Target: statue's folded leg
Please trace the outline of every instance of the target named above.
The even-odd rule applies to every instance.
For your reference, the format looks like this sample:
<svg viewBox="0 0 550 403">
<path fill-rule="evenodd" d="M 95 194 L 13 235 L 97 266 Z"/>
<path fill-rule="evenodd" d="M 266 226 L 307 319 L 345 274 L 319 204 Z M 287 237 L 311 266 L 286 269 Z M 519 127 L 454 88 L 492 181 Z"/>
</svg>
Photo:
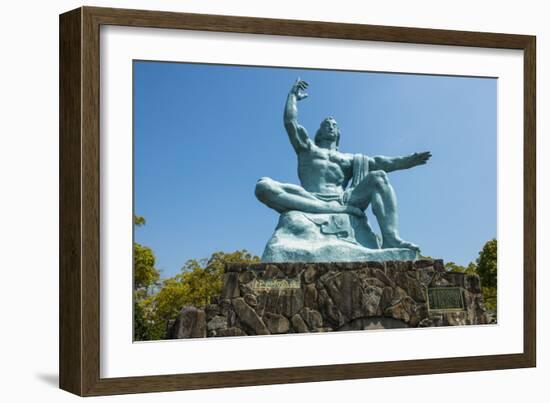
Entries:
<svg viewBox="0 0 550 403">
<path fill-rule="evenodd" d="M 256 197 L 263 203 L 280 213 L 293 210 L 311 213 L 341 213 L 347 211 L 346 207 L 335 201 L 330 202 L 322 201 L 300 186 L 292 184 L 281 183 L 266 177 L 259 179 L 255 189 Z"/>
</svg>

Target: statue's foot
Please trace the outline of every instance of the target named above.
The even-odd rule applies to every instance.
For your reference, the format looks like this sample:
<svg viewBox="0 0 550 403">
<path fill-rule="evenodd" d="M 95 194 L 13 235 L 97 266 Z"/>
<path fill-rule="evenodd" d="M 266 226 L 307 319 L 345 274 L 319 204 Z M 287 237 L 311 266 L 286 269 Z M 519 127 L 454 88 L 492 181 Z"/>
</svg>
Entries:
<svg viewBox="0 0 550 403">
<path fill-rule="evenodd" d="M 419 246 L 412 243 L 404 240 L 397 236 L 393 237 L 384 237 L 383 242 L 382 249 L 395 248 L 399 248 L 410 249 L 415 251 L 420 252 L 420 248 Z"/>
</svg>

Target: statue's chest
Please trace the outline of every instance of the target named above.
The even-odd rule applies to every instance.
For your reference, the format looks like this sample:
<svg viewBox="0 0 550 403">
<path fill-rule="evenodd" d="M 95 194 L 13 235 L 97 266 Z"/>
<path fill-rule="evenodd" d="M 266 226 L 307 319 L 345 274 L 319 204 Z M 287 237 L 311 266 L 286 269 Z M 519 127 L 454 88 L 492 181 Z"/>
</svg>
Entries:
<svg viewBox="0 0 550 403">
<path fill-rule="evenodd" d="M 346 165 L 346 160 L 343 154 L 331 150 L 317 149 L 311 155 L 311 159 L 321 161 L 328 163 L 335 164 L 342 168 Z"/>
</svg>

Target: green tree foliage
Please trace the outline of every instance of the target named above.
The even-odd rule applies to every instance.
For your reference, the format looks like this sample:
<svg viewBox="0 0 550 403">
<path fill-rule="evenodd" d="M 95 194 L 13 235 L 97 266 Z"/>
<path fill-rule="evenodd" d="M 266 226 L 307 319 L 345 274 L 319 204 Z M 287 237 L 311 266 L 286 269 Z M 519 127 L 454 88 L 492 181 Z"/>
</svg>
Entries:
<svg viewBox="0 0 550 403">
<path fill-rule="evenodd" d="M 477 261 L 477 272 L 480 277 L 482 287 L 482 291 L 486 308 L 494 314 L 496 320 L 497 300 L 497 239 L 492 239 L 485 244 L 480 252 Z"/>
<path fill-rule="evenodd" d="M 146 221 L 144 217 L 140 216 L 138 216 L 134 215 L 134 225 L 139 227 L 145 225 Z"/>
<path fill-rule="evenodd" d="M 468 266 L 466 267 L 457 264 L 451 261 L 452 262 L 449 262 L 445 263 L 445 269 L 450 272 L 458 272 L 468 274 L 476 274 L 477 266 L 474 262 L 470 262 Z"/>
<path fill-rule="evenodd" d="M 466 268 L 464 266 L 456 264 L 455 262 L 449 261 L 450 262 L 446 262 L 444 268 L 445 266 L 446 271 L 451 272 L 465 272 Z"/>
<path fill-rule="evenodd" d="M 160 278 L 160 271 L 155 266 L 155 257 L 151 248 L 144 246 L 138 243 L 134 243 L 134 290 L 144 290 L 148 291 L 157 284 Z"/>
<path fill-rule="evenodd" d="M 138 243 L 134 243 L 134 338 L 137 340 L 153 340 L 161 338 L 163 334 L 155 325 L 154 314 L 154 308 L 152 304 L 152 295 L 157 287 L 159 286 L 160 272 L 155 266 L 155 256 L 151 248 L 142 245 Z M 134 216 L 134 226 L 139 227 L 145 225 L 145 218 L 138 216 Z"/>
<path fill-rule="evenodd" d="M 241 250 L 230 253 L 215 252 L 209 258 L 188 260 L 181 269 L 180 273 L 165 279 L 156 287 L 153 293 L 146 293 L 137 298 L 134 310 L 134 327 L 136 340 L 156 340 L 165 338 L 167 327 L 176 318 L 183 306 L 192 305 L 199 307 L 209 304 L 212 298 L 220 294 L 223 280 L 224 267 L 228 263 L 256 263 L 260 261 L 259 257 L 251 254 L 245 250 Z M 151 250 L 151 255 L 146 252 L 140 252 L 143 259 L 140 263 L 147 267 L 154 267 L 154 256 Z M 145 278 L 146 279 L 138 284 L 146 284 L 149 278 Z M 136 287 L 139 282 L 135 280 Z"/>
<path fill-rule="evenodd" d="M 134 252 L 133 256 L 134 264 L 134 290 L 138 291 L 145 296 L 149 294 L 153 291 L 154 287 L 159 285 L 160 271 L 155 266 L 155 256 L 151 248 L 142 245 L 138 243 L 134 242 Z M 134 215 L 134 226 L 139 227 L 145 225 L 145 221 L 144 217 Z"/>
<path fill-rule="evenodd" d="M 496 320 L 497 300 L 497 287 L 482 287 L 482 291 L 485 307 L 488 311 L 492 312 Z"/>
<path fill-rule="evenodd" d="M 260 261 L 259 257 L 251 254 L 245 250 L 240 250 L 232 253 L 216 252 L 212 254 L 210 258 L 188 260 L 181 269 L 180 273 L 164 280 L 160 289 L 154 297 L 155 310 L 158 322 L 164 324 L 176 318 L 182 307 L 186 305 L 193 305 L 199 307 L 205 306 L 211 302 L 212 297 L 219 295 L 222 287 L 224 268 L 227 263 L 256 263 Z"/>
<path fill-rule="evenodd" d="M 466 274 L 477 274 L 477 264 L 473 262 L 470 262 L 465 271 Z"/>
<path fill-rule="evenodd" d="M 157 323 L 155 310 L 153 296 L 147 295 L 146 296 L 134 297 L 134 338 L 136 341 L 159 340 L 164 338 L 166 329 L 164 325 Z"/>
<path fill-rule="evenodd" d="M 477 261 L 477 272 L 480 277 L 482 285 L 485 287 L 497 287 L 497 239 L 492 239 L 485 244 L 479 254 Z"/>
</svg>

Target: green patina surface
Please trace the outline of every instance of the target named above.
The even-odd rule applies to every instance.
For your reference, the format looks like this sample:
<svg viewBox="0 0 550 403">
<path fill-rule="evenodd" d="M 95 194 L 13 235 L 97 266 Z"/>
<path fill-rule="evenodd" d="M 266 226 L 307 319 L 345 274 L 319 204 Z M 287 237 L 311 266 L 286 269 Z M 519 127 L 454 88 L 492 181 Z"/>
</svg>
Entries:
<svg viewBox="0 0 550 403">
<path fill-rule="evenodd" d="M 284 126 L 298 159 L 298 174 L 301 185 L 279 182 L 267 177 L 262 178 L 256 183 L 255 194 L 260 201 L 282 215 L 275 232 L 265 248 L 262 258 L 262 262 L 308 262 L 414 260 L 418 257 L 419 247 L 413 243 L 402 239 L 398 230 L 397 198 L 388 176 L 390 172 L 412 168 L 427 163 L 432 154 L 428 151 L 393 157 L 364 155 L 360 153 L 347 153 L 339 150 L 340 138 L 340 129 L 334 117 L 328 117 L 323 120 L 313 139 L 298 120 L 298 102 L 306 98 L 308 83 L 298 79 L 291 88 L 284 107 Z M 365 211 L 370 206 L 380 228 L 379 236 L 373 231 L 365 215 Z"/>
</svg>

